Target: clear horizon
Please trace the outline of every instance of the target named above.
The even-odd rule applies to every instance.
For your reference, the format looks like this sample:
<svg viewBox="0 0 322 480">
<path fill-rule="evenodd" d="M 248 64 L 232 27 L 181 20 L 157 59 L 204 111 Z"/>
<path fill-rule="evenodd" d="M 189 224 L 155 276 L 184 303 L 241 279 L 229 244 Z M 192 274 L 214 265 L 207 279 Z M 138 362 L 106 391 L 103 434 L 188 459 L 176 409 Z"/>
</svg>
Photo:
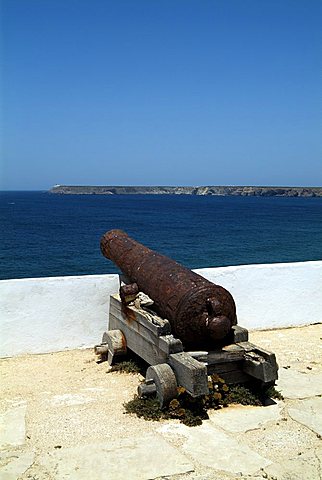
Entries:
<svg viewBox="0 0 322 480">
<path fill-rule="evenodd" d="M 228 0 L 182 1 L 78 0 L 2 0 L 2 141 L 0 171 L 0 190 L 5 191 L 38 191 L 50 189 L 53 185 L 168 186 L 222 186 L 317 187 L 322 184 L 321 133 L 322 89 L 320 78 L 322 63 L 322 3 L 318 0 L 262 0 Z"/>
</svg>

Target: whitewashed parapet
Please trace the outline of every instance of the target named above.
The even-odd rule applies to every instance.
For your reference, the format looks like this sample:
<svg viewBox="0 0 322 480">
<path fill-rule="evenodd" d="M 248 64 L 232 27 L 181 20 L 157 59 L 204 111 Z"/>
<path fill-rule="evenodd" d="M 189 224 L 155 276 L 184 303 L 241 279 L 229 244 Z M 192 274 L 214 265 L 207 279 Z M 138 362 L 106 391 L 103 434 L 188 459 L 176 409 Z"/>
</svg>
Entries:
<svg viewBox="0 0 322 480">
<path fill-rule="evenodd" d="M 102 333 L 107 327 L 108 319 L 109 297 L 119 289 L 119 279 L 117 274 L 103 275 L 4 280 L 0 281 L 0 357 L 11 356 L 26 353 L 40 353 L 92 346 L 100 342 Z M 268 329 L 317 323 L 322 321 L 322 261 L 309 262 L 236 266 L 194 270 L 210 280 L 228 289 L 236 301 L 239 324 L 249 329 Z"/>
<path fill-rule="evenodd" d="M 40 353 L 92 346 L 99 341 L 108 324 L 109 296 L 119 289 L 119 275 L 109 275 L 77 276 L 4 280 L 0 281 L 0 357 L 11 356 L 24 353 Z"/>
<path fill-rule="evenodd" d="M 230 291 L 236 301 L 238 321 L 240 325 L 249 329 L 268 329 L 284 327 L 305 325 L 322 322 L 322 261 L 311 261 L 309 262 L 286 263 L 247 265 L 200 269 L 195 271 L 209 280 L 222 286 Z"/>
</svg>

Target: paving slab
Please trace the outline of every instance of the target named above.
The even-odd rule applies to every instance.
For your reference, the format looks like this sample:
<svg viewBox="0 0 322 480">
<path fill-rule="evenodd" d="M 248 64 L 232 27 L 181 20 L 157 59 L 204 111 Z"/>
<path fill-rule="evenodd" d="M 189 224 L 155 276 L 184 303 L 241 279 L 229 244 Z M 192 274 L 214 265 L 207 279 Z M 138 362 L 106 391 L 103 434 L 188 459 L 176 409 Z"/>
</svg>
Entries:
<svg viewBox="0 0 322 480">
<path fill-rule="evenodd" d="M 16 407 L 11 407 L 4 413 L 0 415 L 0 449 L 1 449 L 23 445 L 25 442 L 25 419 L 27 404 L 23 404 Z"/>
<path fill-rule="evenodd" d="M 281 391 L 282 395 L 286 398 L 291 399 L 302 399 L 322 395 L 322 373 L 302 373 L 292 368 L 288 369 L 283 368 L 279 370 L 279 379 L 277 382 L 277 390 Z"/>
<path fill-rule="evenodd" d="M 34 452 L 25 452 L 21 454 L 11 454 L 11 461 L 10 458 L 10 454 L 6 457 L 10 460 L 6 465 L 0 467 L 0 476 L 1 480 L 16 480 L 33 464 L 34 458 Z"/>
<path fill-rule="evenodd" d="M 300 401 L 294 406 L 288 408 L 288 412 L 291 418 L 302 424 L 306 426 L 318 434 L 322 435 L 322 397 L 315 397 L 313 398 Z"/>
<path fill-rule="evenodd" d="M 322 460 L 322 448 L 317 450 L 313 450 L 285 461 L 279 464 L 275 463 L 265 468 L 265 472 L 270 476 L 268 478 L 275 478 L 278 480 L 321 480 L 322 476 L 322 468 L 321 464 Z"/>
<path fill-rule="evenodd" d="M 124 415 L 124 403 L 133 397 L 142 378 L 138 375 L 121 375 L 117 372 L 107 373 L 108 368 L 106 363 L 97 364 L 92 350 L 76 350 L 43 355 L 28 355 L 0 361 L 1 376 L 3 380 L 0 391 L 0 413 L 6 412 L 20 406 L 22 401 L 28 402 L 25 431 L 28 436 L 24 441 L 24 432 L 19 442 L 5 443 L 0 454 L 0 465 L 7 466 L 26 449 L 35 451 L 35 462 L 17 478 L 24 480 L 37 479 L 46 480 L 79 479 L 94 480 L 119 478 L 128 479 L 165 477 L 172 480 L 262 480 L 265 476 L 261 468 L 266 469 L 268 479 L 275 477 L 279 480 L 314 480 L 318 478 L 316 457 L 322 452 L 316 452 L 322 443 L 315 431 L 286 414 L 287 409 L 302 410 L 298 405 L 310 398 L 314 400 L 320 391 L 322 366 L 320 349 L 321 325 L 302 328 L 250 333 L 251 341 L 276 353 L 280 369 L 280 388 L 285 396 L 282 418 L 270 421 L 263 419 L 250 420 L 243 414 L 240 418 L 241 426 L 221 426 L 209 420 L 203 423 L 209 426 L 210 432 L 203 429 L 198 436 L 193 428 L 186 427 L 175 420 L 155 422 L 147 422 L 132 415 Z M 233 415 L 230 421 L 233 425 L 235 418 L 231 406 L 217 413 Z M 287 382 L 291 383 L 296 395 L 287 397 L 289 386 Z M 143 443 L 136 443 L 137 436 L 146 439 Z M 11 432 L 18 433 L 13 422 Z M 254 407 L 257 414 L 263 407 Z M 312 457 L 307 455 L 308 451 L 316 453 Z M 296 398 L 301 388 L 300 396 L 304 399 Z M 307 388 L 303 395 L 303 385 Z M 269 460 L 273 466 L 266 465 Z M 253 462 L 249 468 L 248 461 Z"/>
<path fill-rule="evenodd" d="M 250 449 L 247 445 L 237 441 L 218 428 L 215 427 L 207 421 L 200 426 L 192 428 L 186 427 L 190 431 L 182 447 L 183 451 L 191 457 L 197 462 L 207 467 L 236 474 L 240 473 L 250 475 L 270 464 L 271 462 Z"/>
<path fill-rule="evenodd" d="M 212 423 L 218 427 L 230 432 L 245 432 L 259 428 L 268 422 L 279 420 L 282 407 L 282 403 L 277 404 L 264 407 L 246 406 L 238 405 L 223 409 L 218 410 L 208 411 L 209 418 Z"/>
<path fill-rule="evenodd" d="M 68 406 L 81 405 L 92 402 L 95 400 L 93 398 L 88 396 L 89 395 L 79 394 L 80 393 L 75 394 L 65 393 L 67 394 L 57 395 L 54 396 L 48 400 L 53 406 Z"/>
<path fill-rule="evenodd" d="M 182 436 L 187 437 L 189 436 L 189 431 L 190 431 L 184 424 L 180 423 L 181 424 L 175 423 L 164 423 L 164 424 L 157 428 L 157 431 L 165 436 L 174 437 Z"/>
<path fill-rule="evenodd" d="M 238 435 L 241 441 L 246 443 L 257 452 L 264 457 L 269 459 L 274 463 L 283 463 L 283 461 L 301 454 L 310 449 L 314 450 L 319 447 L 321 441 L 314 432 L 299 423 L 294 421 L 287 416 L 283 416 L 282 420 L 268 424 L 260 429 L 254 430 L 244 433 L 234 434 L 235 439 Z"/>
<path fill-rule="evenodd" d="M 39 459 L 39 463 L 45 467 L 56 480 L 87 480 L 91 478 L 98 480 L 123 480 L 127 478 L 133 480 L 146 480 L 164 476 L 189 472 L 194 470 L 193 464 L 186 457 L 157 434 L 148 434 L 113 442 L 84 445 L 77 447 L 63 449 L 48 453 Z"/>
</svg>

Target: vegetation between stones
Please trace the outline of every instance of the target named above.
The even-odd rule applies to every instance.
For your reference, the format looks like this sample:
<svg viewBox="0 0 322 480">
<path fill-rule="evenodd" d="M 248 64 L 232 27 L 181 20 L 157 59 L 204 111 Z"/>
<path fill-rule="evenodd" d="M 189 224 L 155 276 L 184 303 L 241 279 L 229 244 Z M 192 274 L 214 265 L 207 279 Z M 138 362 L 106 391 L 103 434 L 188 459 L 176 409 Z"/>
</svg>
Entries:
<svg viewBox="0 0 322 480">
<path fill-rule="evenodd" d="M 267 392 L 255 387 L 247 387 L 243 385 L 238 385 L 228 386 L 225 382 L 225 380 L 217 375 L 212 375 L 208 380 L 209 394 L 196 398 L 191 397 L 182 386 L 178 388 L 178 396 L 170 402 L 167 407 L 161 409 L 157 399 L 153 398 L 141 398 L 136 395 L 132 400 L 124 404 L 126 413 L 135 413 L 138 417 L 142 417 L 146 420 L 152 420 L 157 421 L 161 419 L 169 419 L 174 418 L 179 419 L 181 423 L 190 426 L 200 425 L 204 419 L 208 418 L 207 409 L 218 409 L 226 407 L 230 404 L 255 405 L 259 406 L 264 404 L 266 398 L 283 398 L 280 393 L 276 391 L 274 387 L 270 387 Z"/>
<path fill-rule="evenodd" d="M 123 373 L 136 374 L 141 373 L 141 367 L 134 360 L 130 359 L 130 360 L 117 363 L 111 367 L 108 373 L 115 372 Z"/>
</svg>

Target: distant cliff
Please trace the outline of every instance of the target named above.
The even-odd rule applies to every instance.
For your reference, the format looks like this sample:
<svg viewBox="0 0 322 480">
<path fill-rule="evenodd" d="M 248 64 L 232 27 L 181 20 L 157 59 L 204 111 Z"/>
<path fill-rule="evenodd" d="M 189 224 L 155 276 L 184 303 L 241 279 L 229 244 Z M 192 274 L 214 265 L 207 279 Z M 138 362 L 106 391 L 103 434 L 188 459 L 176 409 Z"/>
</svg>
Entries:
<svg viewBox="0 0 322 480">
<path fill-rule="evenodd" d="M 90 195 L 91 194 L 101 195 L 136 194 L 149 194 L 204 195 L 227 196 L 273 196 L 296 197 L 322 197 L 322 187 L 277 187 L 239 186 L 205 186 L 197 187 L 153 186 L 78 186 L 56 185 L 48 191 L 49 193 L 56 194 Z"/>
</svg>

